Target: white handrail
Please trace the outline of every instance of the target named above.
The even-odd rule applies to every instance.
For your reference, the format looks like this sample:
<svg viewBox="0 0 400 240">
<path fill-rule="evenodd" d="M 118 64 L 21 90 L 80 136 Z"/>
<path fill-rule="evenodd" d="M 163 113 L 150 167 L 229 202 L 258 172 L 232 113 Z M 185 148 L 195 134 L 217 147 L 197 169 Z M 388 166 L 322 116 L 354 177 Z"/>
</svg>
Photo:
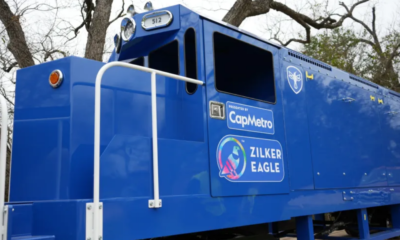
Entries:
<svg viewBox="0 0 400 240">
<path fill-rule="evenodd" d="M 5 203 L 4 204 L 5 194 L 6 171 L 7 148 L 8 138 L 8 110 L 5 98 L 0 95 L 0 99 L 2 118 L 1 122 L 2 126 L 1 127 L 0 160 L 0 208 L 2 220 L 0 227 L 1 235 L 2 239 L 7 239 L 7 225 L 6 223 L 8 220 L 5 215 L 6 215 L 6 208 L 4 207 Z"/>
<path fill-rule="evenodd" d="M 151 73 L 151 96 L 152 118 L 153 154 L 153 173 L 154 195 L 154 199 L 149 201 L 149 208 L 157 208 L 161 207 L 161 201 L 159 198 L 159 187 L 158 164 L 158 147 L 157 124 L 157 106 L 156 101 L 157 97 L 156 90 L 156 74 L 179 80 L 200 85 L 204 85 L 204 82 L 197 80 L 157 70 L 122 62 L 112 62 L 104 65 L 99 71 L 96 78 L 95 87 L 95 129 L 94 152 L 94 176 L 93 217 L 93 236 L 95 240 L 102 239 L 102 233 L 97 232 L 102 228 L 102 216 L 97 216 L 102 212 L 97 211 L 101 206 L 99 201 L 100 195 L 100 121 L 101 99 L 101 82 L 104 74 L 109 68 L 116 67 L 123 67 Z M 87 223 L 91 221 L 87 221 Z"/>
</svg>

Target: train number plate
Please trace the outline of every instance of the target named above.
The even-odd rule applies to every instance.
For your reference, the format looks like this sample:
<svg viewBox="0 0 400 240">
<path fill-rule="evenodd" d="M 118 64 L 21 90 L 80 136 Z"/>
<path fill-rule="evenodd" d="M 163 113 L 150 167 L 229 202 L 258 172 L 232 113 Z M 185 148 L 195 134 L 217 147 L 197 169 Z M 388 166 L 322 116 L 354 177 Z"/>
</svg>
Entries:
<svg viewBox="0 0 400 240">
<path fill-rule="evenodd" d="M 151 30 L 159 28 L 166 27 L 170 25 L 173 19 L 173 17 L 172 13 L 166 10 L 162 11 L 160 11 L 151 13 L 144 16 L 142 20 L 142 27 L 146 30 Z"/>
</svg>

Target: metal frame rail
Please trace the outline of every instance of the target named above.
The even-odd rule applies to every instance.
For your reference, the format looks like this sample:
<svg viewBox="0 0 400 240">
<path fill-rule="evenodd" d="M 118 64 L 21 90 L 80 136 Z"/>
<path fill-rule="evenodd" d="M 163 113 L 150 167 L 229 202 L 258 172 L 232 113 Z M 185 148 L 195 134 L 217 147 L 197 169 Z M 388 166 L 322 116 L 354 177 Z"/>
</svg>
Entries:
<svg viewBox="0 0 400 240">
<path fill-rule="evenodd" d="M 381 228 L 382 232 L 371 234 L 368 219 L 367 208 L 357 209 L 357 216 L 358 226 L 359 238 L 344 237 L 322 236 L 317 239 L 326 239 L 349 240 L 363 239 L 368 240 L 382 240 L 392 238 L 400 235 L 400 205 L 391 205 L 392 228 Z M 304 216 L 296 217 L 296 229 L 297 235 L 287 235 L 291 237 L 296 237 L 300 240 L 314 240 L 314 226 L 313 222 L 312 215 L 308 216 Z"/>
<path fill-rule="evenodd" d="M 8 111 L 6 101 L 4 97 L 0 95 L 1 113 L 2 113 L 1 128 L 0 151 L 0 210 L 2 210 L 0 225 L 0 229 L 1 239 L 7 239 L 8 217 L 8 208 L 5 204 L 5 192 L 6 170 L 7 147 L 8 137 Z"/>
<path fill-rule="evenodd" d="M 94 190 L 93 203 L 87 203 L 86 208 L 86 240 L 103 240 L 103 205 L 99 202 L 100 196 L 100 121 L 101 99 L 101 84 L 104 73 L 109 69 L 113 67 L 122 67 L 151 73 L 151 91 L 152 125 L 153 160 L 153 181 L 154 199 L 149 200 L 148 208 L 159 208 L 163 205 L 159 196 L 159 184 L 158 161 L 158 141 L 157 118 L 157 105 L 156 82 L 156 74 L 160 75 L 178 80 L 200 85 L 204 85 L 205 82 L 157 70 L 122 62 L 110 62 L 112 63 L 105 64 L 99 71 L 96 78 L 95 87 L 95 124 L 94 147 Z"/>
</svg>

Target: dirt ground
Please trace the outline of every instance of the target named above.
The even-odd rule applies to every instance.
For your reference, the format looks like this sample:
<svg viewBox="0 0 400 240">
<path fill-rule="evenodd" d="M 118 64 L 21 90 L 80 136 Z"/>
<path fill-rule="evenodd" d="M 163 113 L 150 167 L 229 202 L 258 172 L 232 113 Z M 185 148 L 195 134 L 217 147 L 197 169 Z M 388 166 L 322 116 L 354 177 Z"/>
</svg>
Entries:
<svg viewBox="0 0 400 240">
<path fill-rule="evenodd" d="M 330 236 L 341 237 L 349 237 L 344 230 L 340 231 L 336 231 L 331 234 L 330 235 Z M 285 237 L 287 238 L 280 238 L 280 240 L 293 240 L 297 238 L 295 238 Z M 400 237 L 395 237 L 397 238 L 390 238 L 393 239 L 400 239 Z"/>
</svg>

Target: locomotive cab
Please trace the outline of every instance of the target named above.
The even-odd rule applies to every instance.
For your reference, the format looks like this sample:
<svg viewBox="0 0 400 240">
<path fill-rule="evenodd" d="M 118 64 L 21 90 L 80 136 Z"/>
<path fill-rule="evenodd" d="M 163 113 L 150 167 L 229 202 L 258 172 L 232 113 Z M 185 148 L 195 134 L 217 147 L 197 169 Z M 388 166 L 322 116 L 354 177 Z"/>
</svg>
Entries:
<svg viewBox="0 0 400 240">
<path fill-rule="evenodd" d="M 191 119 L 186 119 L 179 126 L 187 125 L 188 131 L 192 137 L 204 135 L 208 140 L 209 149 L 228 148 L 240 148 L 237 162 L 225 162 L 219 159 L 215 165 L 215 151 L 209 152 L 211 180 L 211 193 L 213 197 L 285 193 L 289 191 L 288 178 L 285 178 L 284 140 L 282 100 L 280 93 L 279 71 L 280 71 L 278 51 L 280 47 L 250 35 L 243 34 L 235 29 L 201 17 L 194 13 L 186 14 L 186 9 L 181 7 L 180 30 L 174 30 L 174 22 L 168 27 L 150 30 L 139 29 L 128 39 L 125 35 L 126 27 L 122 27 L 121 38 L 116 37 L 116 52 L 109 60 L 124 61 L 175 74 L 180 74 L 192 78 L 199 79 L 205 82 L 205 88 L 200 89 L 195 85 L 188 83 L 177 83 L 183 102 L 205 102 L 208 108 L 207 112 L 200 109 L 194 116 L 194 105 L 186 105 L 189 109 L 184 112 L 190 112 Z M 153 39 L 160 42 L 152 45 L 158 49 L 143 53 L 143 44 L 147 44 Z M 139 14 L 134 16 L 135 22 L 148 18 Z M 157 16 L 162 15 L 163 9 L 146 15 Z M 233 187 L 235 182 L 242 182 L 241 188 Z M 245 161 L 249 161 L 251 168 L 245 169 L 247 164 Z M 234 135 L 240 135 L 244 139 L 238 140 Z M 146 40 L 142 41 L 142 34 L 146 34 Z M 219 143 L 227 141 L 225 148 Z M 193 124 L 204 128 L 192 128 Z M 164 40 L 161 36 L 167 36 L 168 40 Z M 236 146 L 233 142 L 243 142 Z M 123 25 L 136 25 L 123 22 Z M 273 152 L 272 156 L 269 151 Z"/>
</svg>

